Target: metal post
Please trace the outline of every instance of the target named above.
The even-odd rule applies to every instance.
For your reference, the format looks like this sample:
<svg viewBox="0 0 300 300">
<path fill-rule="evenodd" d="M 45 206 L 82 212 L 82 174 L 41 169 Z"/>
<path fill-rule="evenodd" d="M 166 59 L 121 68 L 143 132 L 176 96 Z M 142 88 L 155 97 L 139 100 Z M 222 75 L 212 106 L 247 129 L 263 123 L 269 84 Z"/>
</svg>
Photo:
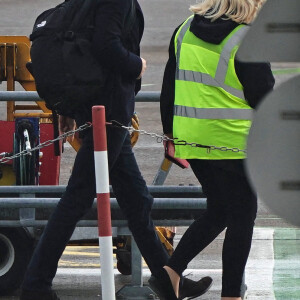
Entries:
<svg viewBox="0 0 300 300">
<path fill-rule="evenodd" d="M 143 285 L 143 281 L 142 262 L 142 257 L 138 247 L 133 237 L 132 236 L 131 243 L 132 266 L 131 264 L 132 271 L 132 281 L 131 281 L 134 286 L 138 286 L 142 287 Z"/>
<path fill-rule="evenodd" d="M 6 56 L 7 62 L 6 60 L 7 67 L 6 65 L 7 79 L 7 90 L 10 91 L 14 91 L 15 89 L 15 68 L 16 64 L 15 62 L 16 56 L 15 58 L 16 50 L 16 44 L 6 44 L 5 46 Z M 15 105 L 14 101 L 7 103 L 7 121 L 14 121 L 14 117 Z"/>
<path fill-rule="evenodd" d="M 164 158 L 158 171 L 152 183 L 154 185 L 163 185 L 172 166 L 172 162 L 166 158 Z"/>
<path fill-rule="evenodd" d="M 143 276 L 142 261 L 142 257 L 138 247 L 133 237 L 132 236 L 131 243 L 132 266 L 132 277 L 131 284 L 123 286 L 117 293 L 117 299 L 145 300 L 150 299 L 156 299 L 156 295 L 149 286 L 143 284 Z"/>
<path fill-rule="evenodd" d="M 111 220 L 110 198 L 107 151 L 107 145 L 105 121 L 105 110 L 104 106 L 95 106 L 92 108 L 93 126 L 94 149 L 96 184 L 97 198 L 98 218 L 99 244 L 101 253 L 100 258 L 101 269 L 102 300 L 115 300 L 115 286 L 114 277 L 112 231 Z"/>
<path fill-rule="evenodd" d="M 27 226 L 28 222 L 34 222 L 35 220 L 35 208 L 19 208 L 19 212 L 20 224 L 21 222 L 22 226 L 27 227 L 27 230 L 28 230 L 33 238 L 34 235 L 34 231 L 33 227 L 28 227 Z M 22 198 L 26 200 L 26 198 L 31 198 L 35 197 L 35 194 L 33 193 L 31 194 L 19 194 L 20 198 Z"/>
</svg>

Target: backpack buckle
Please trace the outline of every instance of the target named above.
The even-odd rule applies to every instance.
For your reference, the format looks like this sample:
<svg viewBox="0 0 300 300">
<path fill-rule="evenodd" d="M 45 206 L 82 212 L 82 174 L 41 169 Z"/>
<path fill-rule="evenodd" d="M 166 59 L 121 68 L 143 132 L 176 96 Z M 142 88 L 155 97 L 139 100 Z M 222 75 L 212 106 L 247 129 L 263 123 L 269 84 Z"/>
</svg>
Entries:
<svg viewBox="0 0 300 300">
<path fill-rule="evenodd" d="M 64 35 L 65 40 L 72 41 L 73 41 L 75 37 L 75 33 L 72 31 L 66 31 Z"/>
</svg>

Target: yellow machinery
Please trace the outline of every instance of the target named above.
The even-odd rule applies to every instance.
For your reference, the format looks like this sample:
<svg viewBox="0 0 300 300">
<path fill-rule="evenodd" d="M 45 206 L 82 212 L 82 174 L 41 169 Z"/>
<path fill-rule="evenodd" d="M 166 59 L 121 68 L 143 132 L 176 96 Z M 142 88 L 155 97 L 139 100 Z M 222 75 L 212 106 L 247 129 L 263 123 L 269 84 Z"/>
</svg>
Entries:
<svg viewBox="0 0 300 300">
<path fill-rule="evenodd" d="M 34 79 L 25 66 L 30 60 L 30 40 L 25 36 L 0 36 L 0 82 L 7 81 L 7 91 L 15 91 L 17 81 L 27 91 L 36 91 Z M 0 152 L 6 152 L 11 153 L 16 149 L 13 149 L 14 140 L 15 122 L 17 118 L 38 118 L 40 126 L 40 134 L 41 142 L 53 138 L 52 113 L 46 106 L 44 101 L 31 102 L 30 104 L 22 102 L 9 101 L 7 104 L 7 116 L 6 121 L 1 121 L 1 129 L 2 142 L 0 142 Z M 42 170 L 39 183 L 42 185 L 49 185 L 58 184 L 60 164 L 60 158 L 53 155 L 53 150 L 45 148 L 43 162 L 41 168 Z M 12 162 L 1 166 L 0 185 L 15 185 L 17 181 L 15 173 L 12 167 Z M 80 146 L 80 141 L 76 136 L 71 144 L 77 152 Z"/>
<path fill-rule="evenodd" d="M 30 61 L 30 40 L 25 36 L 0 36 L 0 81 L 7 81 L 7 91 L 15 91 L 15 82 L 19 82 L 26 91 L 35 91 L 36 89 L 34 79 L 27 69 L 25 64 Z M 52 115 L 51 110 L 48 109 L 43 101 L 38 101 L 33 105 L 24 104 L 18 105 L 14 101 L 10 101 L 7 105 L 7 121 L 14 121 L 16 117 L 40 117 L 40 123 L 52 123 Z M 71 144 L 75 150 L 78 150 L 80 146 L 78 139 L 75 139 Z M 23 112 L 28 111 L 30 112 Z"/>
</svg>

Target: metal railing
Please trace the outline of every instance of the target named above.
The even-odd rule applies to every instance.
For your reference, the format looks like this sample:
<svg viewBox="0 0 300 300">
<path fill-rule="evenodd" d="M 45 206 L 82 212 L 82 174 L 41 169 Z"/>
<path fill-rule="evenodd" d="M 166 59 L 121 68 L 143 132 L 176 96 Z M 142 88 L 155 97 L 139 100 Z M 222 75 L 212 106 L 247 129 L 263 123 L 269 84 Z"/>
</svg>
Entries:
<svg viewBox="0 0 300 300">
<path fill-rule="evenodd" d="M 52 211 L 58 203 L 61 195 L 65 190 L 65 186 L 4 186 L 0 188 L 0 227 L 18 227 L 22 226 L 31 227 L 41 227 L 45 226 Z M 154 202 L 152 210 L 152 214 L 156 225 L 173 226 L 188 226 L 200 212 L 206 209 L 206 202 L 201 187 L 197 186 L 149 186 L 149 191 L 154 197 Z M 120 211 L 117 201 L 114 197 L 113 191 L 111 188 L 111 199 L 112 221 L 114 227 L 122 227 L 126 226 L 127 222 Z M 86 214 L 78 224 L 81 227 L 97 227 L 96 200 L 95 200 L 90 213 Z M 22 214 L 23 209 L 31 209 L 30 219 L 27 215 Z"/>
<path fill-rule="evenodd" d="M 65 186 L 2 186 L 0 189 L 0 229 L 3 227 L 44 227 L 47 223 L 48 218 L 60 199 L 51 197 L 60 197 L 65 190 Z M 189 226 L 206 208 L 206 200 L 203 196 L 202 188 L 198 186 L 149 186 L 149 191 L 154 197 L 154 202 L 152 210 L 152 216 L 156 226 Z M 130 298 L 130 295 L 134 292 L 138 299 L 149 299 L 148 297 L 154 293 L 148 287 L 143 285 L 142 257 L 133 238 L 131 241 L 131 261 L 132 271 L 131 284 L 123 287 L 117 292 L 117 297 L 124 299 Z M 112 225 L 114 228 L 114 236 L 123 235 L 132 235 L 127 227 L 127 223 L 122 214 L 115 198 L 111 198 Z M 96 205 L 95 199 L 92 209 L 81 220 L 77 225 L 79 227 L 98 227 Z M 110 189 L 111 196 L 114 196 L 112 189 Z"/>
<path fill-rule="evenodd" d="M 17 102 L 26 101 L 44 101 L 38 95 L 38 93 L 33 91 L 0 91 L 0 102 L 13 101 Z M 160 92 L 154 92 L 156 91 L 151 92 L 147 91 L 149 92 L 139 92 L 135 99 L 136 99 L 136 102 L 159 102 Z"/>
<path fill-rule="evenodd" d="M 47 223 L 48 218 L 59 201 L 62 194 L 65 190 L 66 186 L 0 186 L 0 227 L 44 227 Z M 189 226 L 206 208 L 206 200 L 200 186 L 148 186 L 150 192 L 154 198 L 154 202 L 152 210 L 152 216 L 156 226 Z M 132 238 L 131 251 L 132 275 L 131 284 L 124 287 L 116 293 L 123 299 L 127 299 L 127 295 L 131 295 L 134 290 L 135 295 L 140 295 L 139 299 L 148 299 L 146 295 L 152 293 L 143 283 L 141 256 L 135 241 Z M 127 227 L 127 222 L 120 210 L 112 190 L 110 188 L 112 219 L 112 225 L 115 229 L 115 235 L 132 235 Z M 0 101 L 42 101 L 36 92 L 21 92 L 15 91 L 11 92 L 0 92 Z M 96 199 L 92 208 L 77 224 L 78 227 L 98 227 L 96 205 Z M 137 102 L 159 102 L 160 92 L 140 92 L 136 99 Z"/>
</svg>

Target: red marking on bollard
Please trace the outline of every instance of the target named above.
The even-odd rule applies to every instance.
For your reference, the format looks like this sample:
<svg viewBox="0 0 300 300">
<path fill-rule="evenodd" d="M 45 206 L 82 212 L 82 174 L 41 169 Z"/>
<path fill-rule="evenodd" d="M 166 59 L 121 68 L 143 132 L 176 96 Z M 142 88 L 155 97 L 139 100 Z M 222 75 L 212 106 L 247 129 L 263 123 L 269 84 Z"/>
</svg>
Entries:
<svg viewBox="0 0 300 300">
<path fill-rule="evenodd" d="M 110 199 L 110 194 L 105 193 L 107 194 L 97 194 L 98 215 L 98 228 L 99 236 L 103 237 L 106 236 L 112 236 L 111 218 Z"/>
</svg>

